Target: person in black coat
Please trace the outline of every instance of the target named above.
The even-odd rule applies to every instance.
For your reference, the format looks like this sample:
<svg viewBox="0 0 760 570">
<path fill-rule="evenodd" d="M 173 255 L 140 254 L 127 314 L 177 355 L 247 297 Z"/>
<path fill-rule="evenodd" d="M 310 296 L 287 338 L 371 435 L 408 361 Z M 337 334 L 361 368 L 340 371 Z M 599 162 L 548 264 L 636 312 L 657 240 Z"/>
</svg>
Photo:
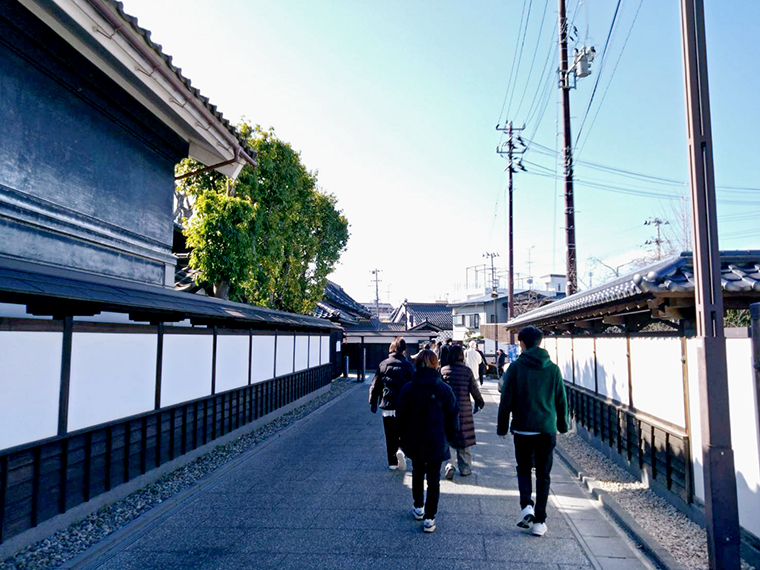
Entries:
<svg viewBox="0 0 760 570">
<path fill-rule="evenodd" d="M 459 410 L 456 398 L 451 388 L 444 383 L 438 370 L 438 359 L 434 352 L 424 349 L 416 359 L 416 369 L 411 382 L 405 385 L 400 393 L 396 413 L 402 448 L 413 464 L 412 480 L 413 512 L 415 519 L 423 521 L 423 532 L 433 532 L 436 527 L 435 521 L 440 493 L 440 472 L 442 463 L 451 457 L 448 443 L 456 437 L 459 430 Z M 427 499 L 424 495 L 424 483 L 427 479 Z"/>
<path fill-rule="evenodd" d="M 440 355 L 439 362 L 441 368 L 449 364 L 449 356 L 452 344 L 452 339 L 450 338 L 446 340 L 444 345 L 442 346 Z"/>
<path fill-rule="evenodd" d="M 369 402 L 372 413 L 376 413 L 378 406 L 382 411 L 383 421 L 386 443 L 389 469 L 406 471 L 406 462 L 403 451 L 400 449 L 396 415 L 397 399 L 404 385 L 411 381 L 414 370 L 413 364 L 405 357 L 406 343 L 402 337 L 396 337 L 389 347 L 389 357 L 381 362 L 370 386 L 369 393 Z"/>
</svg>

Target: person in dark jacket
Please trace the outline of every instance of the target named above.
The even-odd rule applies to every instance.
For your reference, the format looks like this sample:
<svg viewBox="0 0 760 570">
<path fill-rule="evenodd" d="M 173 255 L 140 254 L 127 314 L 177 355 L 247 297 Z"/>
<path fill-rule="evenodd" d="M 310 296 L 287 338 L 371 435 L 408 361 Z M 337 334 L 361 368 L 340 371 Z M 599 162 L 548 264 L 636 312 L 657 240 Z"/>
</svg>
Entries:
<svg viewBox="0 0 760 570">
<path fill-rule="evenodd" d="M 566 391 L 560 369 L 551 361 L 547 351 L 539 347 L 543 334 L 541 330 L 533 326 L 520 329 L 518 336 L 522 351 L 518 359 L 507 368 L 498 414 L 497 434 L 504 437 L 511 428 L 513 434 L 519 487 L 521 512 L 517 525 L 523 528 L 532 528 L 532 535 L 541 536 L 546 533 L 546 508 L 551 482 L 550 474 L 553 463 L 553 452 L 556 445 L 556 432 L 566 433 L 569 427 Z M 535 466 L 536 476 L 536 502 L 531 501 L 532 485 L 531 470 Z"/>
<path fill-rule="evenodd" d="M 496 365 L 497 367 L 497 373 L 499 380 L 503 376 L 507 358 L 503 350 L 499 348 L 497 351 Z"/>
<path fill-rule="evenodd" d="M 449 354 L 450 364 L 441 369 L 442 378 L 452 389 L 457 398 L 460 414 L 460 430 L 456 436 L 451 442 L 451 446 L 456 449 L 458 467 L 461 476 L 469 476 L 472 472 L 472 459 L 470 447 L 476 444 L 476 439 L 471 396 L 478 409 L 482 409 L 485 403 L 478 387 L 478 383 L 471 370 L 464 362 L 464 352 L 461 345 L 453 345 Z M 452 480 L 456 470 L 452 462 L 447 462 L 444 471 L 444 475 L 448 480 Z"/>
<path fill-rule="evenodd" d="M 372 413 L 376 413 L 378 407 L 382 410 L 383 422 L 386 441 L 388 464 L 391 470 L 399 469 L 405 472 L 406 468 L 406 462 L 404 454 L 399 445 L 396 411 L 397 400 L 403 386 L 410 381 L 414 372 L 414 367 L 404 354 L 406 350 L 406 341 L 401 337 L 396 337 L 389 347 L 389 356 L 379 364 L 377 371 L 371 383 L 369 391 L 369 403 Z"/>
<path fill-rule="evenodd" d="M 443 346 L 442 346 L 439 360 L 440 368 L 449 364 L 449 355 L 452 345 L 452 339 L 448 338 Z"/>
<path fill-rule="evenodd" d="M 442 381 L 438 368 L 438 359 L 434 352 L 424 349 L 416 359 L 416 370 L 411 381 L 402 388 L 399 398 L 397 410 L 397 418 L 402 448 L 412 461 L 412 479 L 413 513 L 416 520 L 423 520 L 423 532 L 433 532 L 436 527 L 435 521 L 440 493 L 440 471 L 442 462 L 450 458 L 449 444 L 459 430 L 459 411 L 455 396 L 451 388 Z M 424 494 L 424 483 L 427 479 L 427 499 Z"/>
</svg>

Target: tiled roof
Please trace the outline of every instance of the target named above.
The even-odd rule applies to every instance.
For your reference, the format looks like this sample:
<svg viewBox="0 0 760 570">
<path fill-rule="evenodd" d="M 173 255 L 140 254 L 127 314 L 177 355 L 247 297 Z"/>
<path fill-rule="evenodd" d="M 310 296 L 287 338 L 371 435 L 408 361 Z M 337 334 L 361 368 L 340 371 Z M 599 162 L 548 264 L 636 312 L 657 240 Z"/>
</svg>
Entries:
<svg viewBox="0 0 760 570">
<path fill-rule="evenodd" d="M 371 320 L 364 320 L 356 323 L 343 325 L 346 332 L 377 332 L 384 333 L 403 334 L 405 331 L 405 327 L 403 323 L 389 323 L 380 321 L 373 317 Z"/>
<path fill-rule="evenodd" d="M 694 270 L 691 252 L 684 252 L 679 255 L 660 261 L 602 285 L 575 294 L 545 306 L 523 314 L 507 323 L 513 327 L 553 320 L 570 320 L 573 315 L 583 314 L 592 309 L 630 301 L 650 299 L 656 296 L 694 296 Z M 721 251 L 721 281 L 724 295 L 741 295 L 754 294 L 760 301 L 760 251 Z"/>
<path fill-rule="evenodd" d="M 435 303 L 405 302 L 397 308 L 391 316 L 391 321 L 395 322 L 399 322 L 403 320 L 403 312 L 405 307 L 410 319 L 410 327 L 413 319 L 413 324 L 417 325 L 426 320 L 435 326 L 443 330 L 449 330 L 453 329 L 453 320 L 451 307 L 445 303 Z"/>
<path fill-rule="evenodd" d="M 323 306 L 323 310 L 329 309 L 340 313 L 340 320 L 355 321 L 363 319 L 369 319 L 372 313 L 365 307 L 349 296 L 340 286 L 333 282 L 328 280 L 321 305 Z"/>
<path fill-rule="evenodd" d="M 27 261 L 0 255 L 0 301 L 28 304 L 54 312 L 74 311 L 80 314 L 96 314 L 103 311 L 133 314 L 137 320 L 176 321 L 190 319 L 198 323 L 219 323 L 223 326 L 241 326 L 255 328 L 286 327 L 290 329 L 337 329 L 335 324 L 310 316 L 295 314 L 178 291 L 161 286 L 138 283 L 117 278 Z"/>
<path fill-rule="evenodd" d="M 251 156 L 255 156 L 255 152 L 249 147 L 245 140 L 240 134 L 222 114 L 217 108 L 217 106 L 210 103 L 208 98 L 202 95 L 196 87 L 193 87 L 189 79 L 184 76 L 181 69 L 173 65 L 173 58 L 163 52 L 162 46 L 152 41 L 150 31 L 139 26 L 137 18 L 126 13 L 123 6 L 122 2 L 115 0 L 104 0 L 106 3 L 115 8 L 119 15 L 128 22 L 133 31 L 140 35 L 153 52 L 162 60 L 166 63 L 167 67 L 175 74 L 177 78 L 193 95 L 196 99 L 200 101 L 209 112 L 214 115 L 232 136 L 236 138 L 246 152 Z"/>
</svg>

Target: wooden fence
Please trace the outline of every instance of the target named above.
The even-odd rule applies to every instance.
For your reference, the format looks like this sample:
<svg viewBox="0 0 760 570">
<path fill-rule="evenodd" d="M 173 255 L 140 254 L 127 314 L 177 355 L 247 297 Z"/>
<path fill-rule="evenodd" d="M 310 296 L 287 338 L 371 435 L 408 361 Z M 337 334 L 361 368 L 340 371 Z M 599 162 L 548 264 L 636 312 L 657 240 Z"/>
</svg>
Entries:
<svg viewBox="0 0 760 570">
<path fill-rule="evenodd" d="M 333 376 L 332 363 L 217 394 L 48 439 L 0 451 L 0 543 L 92 498 L 199 447 L 329 384 Z"/>
</svg>

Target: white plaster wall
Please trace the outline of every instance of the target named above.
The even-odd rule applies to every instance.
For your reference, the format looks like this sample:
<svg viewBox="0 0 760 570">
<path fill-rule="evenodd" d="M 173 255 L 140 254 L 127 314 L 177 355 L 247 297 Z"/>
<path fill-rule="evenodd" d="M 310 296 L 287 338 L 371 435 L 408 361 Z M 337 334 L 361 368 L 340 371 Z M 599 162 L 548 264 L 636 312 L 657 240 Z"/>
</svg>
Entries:
<svg viewBox="0 0 760 570">
<path fill-rule="evenodd" d="M 563 379 L 568 382 L 573 383 L 572 343 L 573 339 L 569 338 L 557 338 L 557 361 L 556 363 L 560 369 Z"/>
<path fill-rule="evenodd" d="M 309 352 L 309 336 L 296 336 L 295 371 L 301 371 L 308 368 Z"/>
<path fill-rule="evenodd" d="M 216 393 L 222 392 L 248 385 L 249 345 L 249 335 L 217 335 L 216 382 Z"/>
<path fill-rule="evenodd" d="M 212 334 L 204 335 L 165 334 L 163 350 L 161 402 L 162 407 L 210 395 L 211 391 L 211 378 L 213 342 Z"/>
<path fill-rule="evenodd" d="M 290 335 L 278 335 L 276 346 L 276 363 L 275 376 L 279 377 L 293 372 L 294 344 L 294 336 Z"/>
<path fill-rule="evenodd" d="M 595 366 L 594 353 L 594 338 L 573 339 L 574 357 L 575 381 L 576 385 L 580 386 L 592 391 L 596 390 Z"/>
<path fill-rule="evenodd" d="M 321 336 L 311 336 L 309 346 L 309 367 L 311 368 L 316 367 L 320 365 L 321 352 L 320 341 Z M 328 347 L 329 345 L 329 338 L 328 340 Z"/>
<path fill-rule="evenodd" d="M 734 455 L 740 525 L 756 536 L 760 536 L 760 447 L 758 439 L 758 409 L 752 361 L 752 340 L 748 338 L 732 338 L 726 340 L 727 360 L 727 368 L 729 383 L 729 397 L 731 436 Z"/>
<path fill-rule="evenodd" d="M 681 339 L 663 337 L 659 338 L 630 338 L 631 379 L 633 404 L 637 409 L 664 420 L 685 428 L 683 376 L 681 357 Z"/>
<path fill-rule="evenodd" d="M 701 500 L 705 500 L 701 427 L 700 403 L 697 348 L 697 339 L 687 339 L 687 361 L 690 414 L 690 441 L 694 480 L 694 495 Z"/>
<path fill-rule="evenodd" d="M 322 336 L 321 349 L 321 358 L 320 360 L 321 364 L 326 364 L 330 362 L 330 336 Z M 339 353 L 341 352 L 341 341 L 336 341 L 336 352 Z"/>
<path fill-rule="evenodd" d="M 252 375 L 251 382 L 256 383 L 268 380 L 274 377 L 274 362 L 275 340 L 275 336 L 254 335 L 251 355 L 252 361 Z"/>
<path fill-rule="evenodd" d="M 52 436 L 57 434 L 63 333 L 51 332 L 32 332 L 0 331 L 0 450 Z"/>
<path fill-rule="evenodd" d="M 626 405 L 630 405 L 629 398 L 628 364 L 627 359 L 627 340 L 623 338 L 596 338 L 597 373 L 598 389 L 599 394 Z"/>
<path fill-rule="evenodd" d="M 544 338 L 544 339 L 541 345 L 544 349 L 548 351 L 551 360 L 556 364 L 557 360 L 557 339 L 553 337 L 549 338 Z M 506 347 L 502 347 L 506 351 Z"/>
<path fill-rule="evenodd" d="M 147 334 L 74 333 L 72 339 L 72 354 L 68 426 L 72 431 L 149 411 L 155 408 L 157 334 Z"/>
</svg>

